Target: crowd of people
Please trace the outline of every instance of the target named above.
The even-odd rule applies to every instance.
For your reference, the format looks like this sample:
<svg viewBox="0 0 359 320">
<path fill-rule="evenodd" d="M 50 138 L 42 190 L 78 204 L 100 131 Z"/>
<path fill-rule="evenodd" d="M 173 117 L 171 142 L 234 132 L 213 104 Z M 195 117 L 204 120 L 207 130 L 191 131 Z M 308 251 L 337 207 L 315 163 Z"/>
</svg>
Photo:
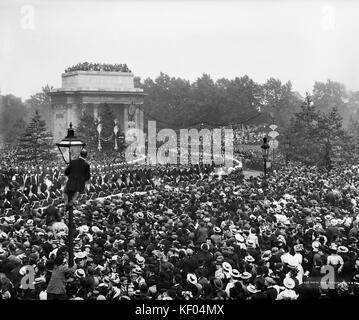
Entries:
<svg viewBox="0 0 359 320">
<path fill-rule="evenodd" d="M 266 179 L 260 176 L 246 179 L 238 171 L 219 178 L 214 174 L 216 167 L 190 165 L 181 167 L 165 166 L 93 169 L 88 191 L 78 198 L 74 212 L 76 230 L 74 243 L 75 263 L 73 267 L 68 267 L 68 217 L 62 202 L 39 208 L 19 209 L 12 205 L 0 214 L 0 265 L 1 299 L 137 300 L 187 300 L 191 299 L 238 300 L 292 300 L 310 298 L 342 298 L 357 297 L 359 293 L 359 263 L 358 250 L 359 228 L 359 167 L 336 168 L 324 176 L 315 169 L 289 163 L 279 171 L 275 171 Z M 53 182 L 59 179 L 62 185 L 63 172 L 50 169 L 55 173 L 55 179 L 45 170 L 43 175 Z M 16 188 L 15 181 L 22 187 L 15 170 L 5 189 Z M 24 286 L 24 277 L 30 280 L 33 287 Z M 31 266 L 35 272 L 32 279 L 27 272 Z M 325 275 L 328 268 L 333 271 Z"/>
<path fill-rule="evenodd" d="M 266 126 L 262 125 L 242 125 L 241 127 L 234 130 L 235 134 L 235 142 L 240 145 L 249 145 L 258 144 L 262 142 L 262 140 L 266 133 Z"/>
<path fill-rule="evenodd" d="M 79 63 L 73 66 L 69 67 L 65 70 L 65 73 L 76 71 L 101 71 L 120 72 L 131 72 L 131 71 L 126 64 L 114 64 L 100 63 L 96 63 L 82 62 L 84 63 Z"/>
</svg>

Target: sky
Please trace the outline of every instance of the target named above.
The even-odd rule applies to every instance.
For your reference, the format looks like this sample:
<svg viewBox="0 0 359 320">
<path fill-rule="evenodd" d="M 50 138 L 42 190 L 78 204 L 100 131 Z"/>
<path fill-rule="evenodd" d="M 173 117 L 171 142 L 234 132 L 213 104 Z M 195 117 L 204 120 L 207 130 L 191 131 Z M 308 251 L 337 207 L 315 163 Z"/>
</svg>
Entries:
<svg viewBox="0 0 359 320">
<path fill-rule="evenodd" d="M 311 92 L 315 81 L 325 81 L 329 79 L 343 83 L 348 90 L 359 91 L 359 43 L 357 39 L 359 32 L 359 1 L 335 1 L 257 0 L 251 1 L 209 0 L 205 1 L 149 0 L 90 1 L 0 0 L 0 94 L 13 94 L 24 99 L 40 91 L 42 86 L 48 84 L 57 88 L 61 87 L 61 74 L 68 67 L 80 62 L 126 63 L 136 76 L 156 78 L 161 72 L 194 81 L 205 72 L 215 79 L 224 77 L 230 79 L 247 74 L 258 83 L 263 83 L 272 76 L 284 82 L 291 81 L 294 89 L 303 95 L 307 91 Z"/>
</svg>

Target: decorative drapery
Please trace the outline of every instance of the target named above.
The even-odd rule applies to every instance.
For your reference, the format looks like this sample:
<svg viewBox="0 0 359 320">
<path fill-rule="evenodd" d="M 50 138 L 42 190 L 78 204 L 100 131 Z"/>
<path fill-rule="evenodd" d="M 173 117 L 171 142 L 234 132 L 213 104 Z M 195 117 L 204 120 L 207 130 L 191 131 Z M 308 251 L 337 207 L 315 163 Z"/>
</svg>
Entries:
<svg viewBox="0 0 359 320">
<path fill-rule="evenodd" d="M 98 118 L 97 123 L 98 123 L 97 126 L 97 130 L 99 135 L 98 140 L 98 149 L 100 152 L 102 148 L 101 143 L 101 135 L 102 127 L 101 118 Z"/>
<path fill-rule="evenodd" d="M 101 134 L 101 133 L 103 129 L 103 125 L 101 122 L 101 117 L 97 118 L 95 122 L 97 127 L 98 135 L 98 149 L 100 152 L 102 148 L 101 141 L 104 142 L 108 142 L 112 140 L 114 138 L 115 141 L 114 146 L 114 150 L 119 150 L 117 138 L 118 140 L 118 134 L 120 130 L 119 122 L 118 119 L 114 119 L 114 125 L 113 132 L 107 137 L 103 137 Z M 135 126 L 135 123 L 132 124 Z"/>
<path fill-rule="evenodd" d="M 118 125 L 118 121 L 119 120 L 115 119 L 114 120 L 115 125 L 113 131 L 114 131 L 115 141 L 114 149 L 117 150 L 118 150 L 117 139 L 117 134 L 119 130 Z"/>
</svg>

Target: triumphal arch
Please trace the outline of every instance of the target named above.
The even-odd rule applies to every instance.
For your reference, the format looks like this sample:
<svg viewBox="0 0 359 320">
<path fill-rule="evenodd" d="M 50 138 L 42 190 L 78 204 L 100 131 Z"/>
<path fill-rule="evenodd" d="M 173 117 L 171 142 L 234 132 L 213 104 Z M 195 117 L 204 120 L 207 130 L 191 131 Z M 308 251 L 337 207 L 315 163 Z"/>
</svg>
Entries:
<svg viewBox="0 0 359 320">
<path fill-rule="evenodd" d="M 144 127 L 144 118 L 142 107 L 145 94 L 142 89 L 135 87 L 134 80 L 134 75 L 127 67 L 123 69 L 122 65 L 111 65 L 91 64 L 85 63 L 66 69 L 62 76 L 62 88 L 54 89 L 50 92 L 51 100 L 51 118 L 49 126 L 55 142 L 59 142 L 66 134 L 70 123 L 76 128 L 85 110 L 91 112 L 94 116 L 95 120 L 99 119 L 99 113 L 102 107 L 106 104 L 111 106 L 114 114 L 114 122 L 118 127 L 118 131 L 125 134 L 129 126 L 131 126 L 143 131 Z"/>
</svg>

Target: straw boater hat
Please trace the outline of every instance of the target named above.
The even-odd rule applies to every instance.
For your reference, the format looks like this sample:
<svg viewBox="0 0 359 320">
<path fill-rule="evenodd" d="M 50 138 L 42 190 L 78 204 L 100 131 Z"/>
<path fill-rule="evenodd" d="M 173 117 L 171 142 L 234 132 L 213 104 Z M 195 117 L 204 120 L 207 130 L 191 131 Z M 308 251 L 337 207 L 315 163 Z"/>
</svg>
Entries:
<svg viewBox="0 0 359 320">
<path fill-rule="evenodd" d="M 145 263 L 145 258 L 141 256 L 138 256 L 136 259 L 137 263 L 141 266 L 143 266 Z"/>
<path fill-rule="evenodd" d="M 240 278 L 246 280 L 251 278 L 252 276 L 252 274 L 246 271 L 244 272 L 240 275 Z"/>
<path fill-rule="evenodd" d="M 256 289 L 255 285 L 251 284 L 250 283 L 247 287 L 248 292 L 249 292 L 253 294 L 254 294 L 260 291 Z"/>
<path fill-rule="evenodd" d="M 213 230 L 215 233 L 221 233 L 221 229 L 218 227 L 214 227 Z"/>
<path fill-rule="evenodd" d="M 338 253 L 346 253 L 350 250 L 345 246 L 339 246 L 338 249 Z"/>
<path fill-rule="evenodd" d="M 238 244 L 239 243 L 243 243 L 244 242 L 244 238 L 241 234 L 237 233 L 236 235 L 235 233 L 235 238 Z"/>
<path fill-rule="evenodd" d="M 255 247 L 255 243 L 254 240 L 248 239 L 246 241 L 246 245 L 250 248 L 254 248 Z"/>
<path fill-rule="evenodd" d="M 101 232 L 100 228 L 99 228 L 96 226 L 92 226 L 91 229 L 92 232 L 97 233 Z"/>
<path fill-rule="evenodd" d="M 232 266 L 229 264 L 231 263 L 225 262 L 222 263 L 222 268 L 224 272 L 229 274 L 232 269 Z"/>
<path fill-rule="evenodd" d="M 197 282 L 197 277 L 196 275 L 192 273 L 188 273 L 187 276 L 187 281 L 192 284 L 196 284 Z"/>
<path fill-rule="evenodd" d="M 77 230 L 81 233 L 85 233 L 89 232 L 89 227 L 87 225 L 83 225 L 77 228 Z"/>
<path fill-rule="evenodd" d="M 246 260 L 244 261 L 248 263 L 252 263 L 256 260 L 250 255 L 247 255 L 244 260 Z"/>
<path fill-rule="evenodd" d="M 239 271 L 236 269 L 232 269 L 230 272 L 231 277 L 234 279 L 240 279 L 241 275 Z"/>
<path fill-rule="evenodd" d="M 85 276 L 85 271 L 82 269 L 77 269 L 75 272 L 75 276 L 79 278 L 84 278 Z"/>
<path fill-rule="evenodd" d="M 288 289 L 293 289 L 295 286 L 295 281 L 291 278 L 288 277 L 283 280 L 283 285 Z"/>
</svg>

